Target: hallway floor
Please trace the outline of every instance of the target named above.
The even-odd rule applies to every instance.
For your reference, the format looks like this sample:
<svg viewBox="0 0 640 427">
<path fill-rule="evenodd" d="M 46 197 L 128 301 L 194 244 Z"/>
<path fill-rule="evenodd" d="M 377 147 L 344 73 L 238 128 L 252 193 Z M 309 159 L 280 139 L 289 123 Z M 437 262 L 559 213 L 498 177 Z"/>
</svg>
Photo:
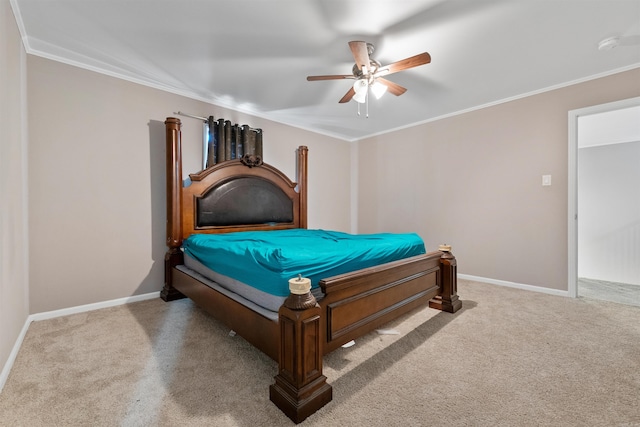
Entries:
<svg viewBox="0 0 640 427">
<path fill-rule="evenodd" d="M 580 297 L 613 302 L 629 305 L 640 306 L 640 286 L 638 285 L 610 282 L 584 278 L 578 278 L 578 296 Z"/>
</svg>

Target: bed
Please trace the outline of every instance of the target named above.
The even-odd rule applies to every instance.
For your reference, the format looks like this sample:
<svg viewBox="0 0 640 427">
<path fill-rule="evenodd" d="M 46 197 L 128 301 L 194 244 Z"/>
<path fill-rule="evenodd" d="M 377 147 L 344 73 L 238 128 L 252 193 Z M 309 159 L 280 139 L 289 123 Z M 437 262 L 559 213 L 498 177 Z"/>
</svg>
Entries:
<svg viewBox="0 0 640 427">
<path fill-rule="evenodd" d="M 280 302 L 256 303 L 223 283 L 229 278 L 227 270 L 219 275 L 192 257 L 190 242 L 199 235 L 222 235 L 228 233 L 243 236 L 263 232 L 287 234 L 307 229 L 307 147 L 301 145 L 297 151 L 297 182 L 292 181 L 282 172 L 253 155 L 220 163 L 189 176 L 188 182 L 183 182 L 180 119 L 170 117 L 165 120 L 167 151 L 167 252 L 165 258 L 165 284 L 160 297 L 166 301 L 187 297 L 278 363 L 278 372 L 269 388 L 271 401 L 297 424 L 332 400 L 332 389 L 322 372 L 322 359 L 324 355 L 404 314 L 424 305 L 452 313 L 462 307 L 457 295 L 456 260 L 447 245 L 442 245 L 438 251 L 426 252 L 317 279 L 311 290 L 311 281 L 305 277 L 291 277 L 288 284 L 291 292 L 283 296 L 277 314 L 274 310 Z"/>
</svg>

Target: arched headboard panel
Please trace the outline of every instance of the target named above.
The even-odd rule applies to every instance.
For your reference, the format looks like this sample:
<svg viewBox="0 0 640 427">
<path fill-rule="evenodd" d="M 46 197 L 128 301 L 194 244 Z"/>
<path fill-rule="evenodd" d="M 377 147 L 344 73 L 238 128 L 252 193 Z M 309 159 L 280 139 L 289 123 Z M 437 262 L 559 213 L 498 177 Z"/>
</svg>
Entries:
<svg viewBox="0 0 640 427">
<path fill-rule="evenodd" d="M 258 177 L 242 176 L 235 179 L 231 179 L 220 183 L 209 189 L 204 195 L 196 198 L 195 226 L 199 229 L 220 226 L 279 224 L 285 223 L 290 224 L 294 222 L 294 202 L 274 183 Z"/>
</svg>

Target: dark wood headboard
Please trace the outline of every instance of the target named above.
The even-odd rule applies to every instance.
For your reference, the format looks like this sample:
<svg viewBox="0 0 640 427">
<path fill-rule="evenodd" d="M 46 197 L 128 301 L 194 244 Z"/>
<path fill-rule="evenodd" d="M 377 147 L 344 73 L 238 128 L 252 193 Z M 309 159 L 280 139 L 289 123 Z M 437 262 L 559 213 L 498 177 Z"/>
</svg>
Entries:
<svg viewBox="0 0 640 427">
<path fill-rule="evenodd" d="M 190 174 L 190 185 L 184 185 L 182 175 L 181 132 L 181 121 L 176 118 L 170 117 L 165 120 L 167 152 L 167 245 L 170 249 L 178 249 L 189 235 L 197 233 L 221 233 L 256 230 L 271 230 L 297 228 L 307 228 L 307 160 L 308 150 L 306 146 L 300 146 L 297 151 L 297 183 L 292 181 L 283 173 L 274 167 L 255 159 L 239 159 L 222 162 L 194 174 Z"/>
</svg>

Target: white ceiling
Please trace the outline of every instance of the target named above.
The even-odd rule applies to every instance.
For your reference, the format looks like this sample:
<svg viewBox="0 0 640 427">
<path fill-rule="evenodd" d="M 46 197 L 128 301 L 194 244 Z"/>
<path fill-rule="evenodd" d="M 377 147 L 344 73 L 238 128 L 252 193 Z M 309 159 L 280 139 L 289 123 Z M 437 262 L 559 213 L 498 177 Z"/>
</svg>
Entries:
<svg viewBox="0 0 640 427">
<path fill-rule="evenodd" d="M 28 52 L 280 122 L 348 140 L 355 140 L 495 103 L 640 66 L 640 0 L 63 0 L 10 0 Z M 427 51 L 432 56 L 432 63 L 386 77 L 409 90 L 399 98 L 389 94 L 369 102 L 369 118 L 358 117 L 355 100 L 345 104 L 337 103 L 350 87 L 352 80 L 306 81 L 308 75 L 349 74 L 354 62 L 347 42 L 360 39 L 375 44 L 374 58 L 384 65 Z M 620 46 L 608 51 L 598 51 L 598 42 L 612 36 L 620 37 Z"/>
</svg>

